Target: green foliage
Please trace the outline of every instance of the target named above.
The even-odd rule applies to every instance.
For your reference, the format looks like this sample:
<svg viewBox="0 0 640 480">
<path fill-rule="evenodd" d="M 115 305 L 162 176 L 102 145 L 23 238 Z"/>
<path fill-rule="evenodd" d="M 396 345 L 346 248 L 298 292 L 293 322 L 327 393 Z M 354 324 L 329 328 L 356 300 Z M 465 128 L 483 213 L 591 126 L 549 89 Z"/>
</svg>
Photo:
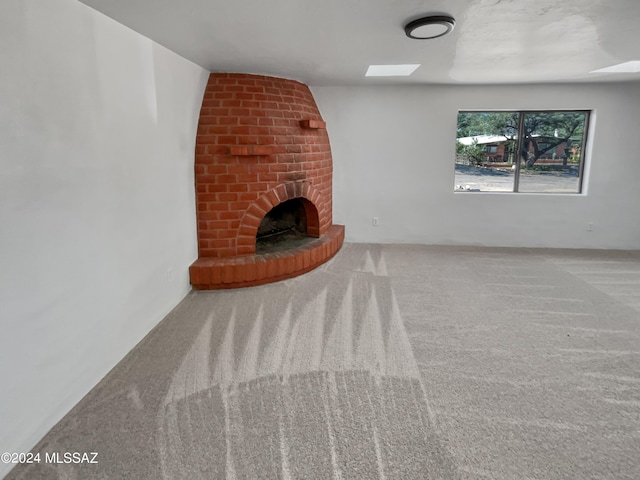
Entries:
<svg viewBox="0 0 640 480">
<path fill-rule="evenodd" d="M 458 138 L 482 135 L 488 135 L 503 136 L 507 139 L 515 138 L 517 133 L 518 121 L 518 112 L 463 112 L 458 114 L 458 127 L 457 136 Z"/>
<path fill-rule="evenodd" d="M 551 172 L 562 171 L 568 168 L 561 165 L 534 165 L 526 169 L 526 171 L 537 172 Z"/>
<path fill-rule="evenodd" d="M 465 145 L 458 141 L 456 143 L 456 151 L 458 155 L 464 158 L 472 165 L 478 166 L 483 164 L 486 155 L 484 147 L 478 144 L 477 139 L 470 145 Z"/>
<path fill-rule="evenodd" d="M 583 140 L 586 117 L 586 112 L 554 111 L 547 111 L 543 112 L 524 112 L 523 130 L 521 134 L 523 138 L 523 149 L 521 155 L 527 167 L 531 166 L 543 155 L 549 152 L 553 152 L 559 145 L 565 143 L 565 149 L 569 149 L 573 145 L 581 146 Z M 502 136 L 507 140 L 517 139 L 521 112 L 460 112 L 458 116 L 458 125 L 457 134 L 458 138 L 482 135 Z"/>
</svg>

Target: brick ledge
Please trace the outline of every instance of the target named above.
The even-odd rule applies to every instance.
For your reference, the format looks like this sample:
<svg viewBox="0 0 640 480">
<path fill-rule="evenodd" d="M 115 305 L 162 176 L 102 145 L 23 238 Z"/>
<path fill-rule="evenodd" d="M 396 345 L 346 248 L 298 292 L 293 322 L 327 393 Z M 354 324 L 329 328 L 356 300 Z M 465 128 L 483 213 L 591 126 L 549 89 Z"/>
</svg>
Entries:
<svg viewBox="0 0 640 480">
<path fill-rule="evenodd" d="M 282 252 L 271 253 L 260 255 L 249 255 L 230 257 L 200 257 L 189 268 L 192 287 L 197 290 L 229 289 L 260 285 L 287 279 L 297 276 L 312 270 L 332 258 L 342 246 L 344 239 L 344 225 L 332 225 L 323 236 L 305 245 Z"/>
</svg>

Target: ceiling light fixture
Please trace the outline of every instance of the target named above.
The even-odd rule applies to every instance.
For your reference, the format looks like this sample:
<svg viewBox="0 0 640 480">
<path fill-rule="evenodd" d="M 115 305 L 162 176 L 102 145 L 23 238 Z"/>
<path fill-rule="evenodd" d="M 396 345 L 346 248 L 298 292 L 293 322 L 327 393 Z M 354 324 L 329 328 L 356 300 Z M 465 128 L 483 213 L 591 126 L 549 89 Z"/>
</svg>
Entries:
<svg viewBox="0 0 640 480">
<path fill-rule="evenodd" d="M 453 17 L 446 15 L 435 15 L 421 18 L 410 22 L 404 28 L 407 36 L 414 39 L 431 39 L 440 37 L 445 35 L 452 31 L 455 25 L 455 21 Z"/>
</svg>

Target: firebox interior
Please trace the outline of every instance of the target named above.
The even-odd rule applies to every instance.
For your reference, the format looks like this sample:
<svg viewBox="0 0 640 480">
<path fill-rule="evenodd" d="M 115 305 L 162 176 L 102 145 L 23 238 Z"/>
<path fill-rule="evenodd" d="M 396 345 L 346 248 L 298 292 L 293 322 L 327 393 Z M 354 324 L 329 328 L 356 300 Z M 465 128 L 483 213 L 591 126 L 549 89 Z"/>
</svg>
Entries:
<svg viewBox="0 0 640 480">
<path fill-rule="evenodd" d="M 312 239 L 308 235 L 307 222 L 308 222 L 306 209 L 303 199 L 299 198 L 294 198 L 281 203 L 268 212 L 262 220 L 256 234 L 256 253 L 261 254 L 281 251 L 304 244 Z"/>
</svg>

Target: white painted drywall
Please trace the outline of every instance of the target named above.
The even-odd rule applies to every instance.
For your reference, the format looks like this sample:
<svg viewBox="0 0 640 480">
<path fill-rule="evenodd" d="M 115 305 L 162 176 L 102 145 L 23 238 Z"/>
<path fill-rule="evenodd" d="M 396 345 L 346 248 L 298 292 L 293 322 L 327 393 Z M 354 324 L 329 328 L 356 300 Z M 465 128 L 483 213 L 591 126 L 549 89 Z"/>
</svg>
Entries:
<svg viewBox="0 0 640 480">
<path fill-rule="evenodd" d="M 640 249 L 640 155 L 637 144 L 640 121 L 640 83 L 530 86 L 431 86 L 311 87 L 328 129 L 334 164 L 334 222 L 346 224 L 346 240 L 353 242 L 393 242 L 431 244 L 544 247 Z M 481 193 L 454 193 L 454 164 L 457 111 L 468 109 L 573 109 L 594 109 L 591 153 L 587 161 L 587 186 L 583 195 L 553 195 Z M 371 225 L 374 216 L 379 218 L 379 226 Z M 587 223 L 593 223 L 593 231 L 587 231 Z"/>
<path fill-rule="evenodd" d="M 3 0 L 0 28 L 0 452 L 27 451 L 188 293 L 188 265 L 197 257 L 193 168 L 197 120 L 208 72 L 74 0 Z M 0 464 L 0 478 L 11 465 Z"/>
</svg>

